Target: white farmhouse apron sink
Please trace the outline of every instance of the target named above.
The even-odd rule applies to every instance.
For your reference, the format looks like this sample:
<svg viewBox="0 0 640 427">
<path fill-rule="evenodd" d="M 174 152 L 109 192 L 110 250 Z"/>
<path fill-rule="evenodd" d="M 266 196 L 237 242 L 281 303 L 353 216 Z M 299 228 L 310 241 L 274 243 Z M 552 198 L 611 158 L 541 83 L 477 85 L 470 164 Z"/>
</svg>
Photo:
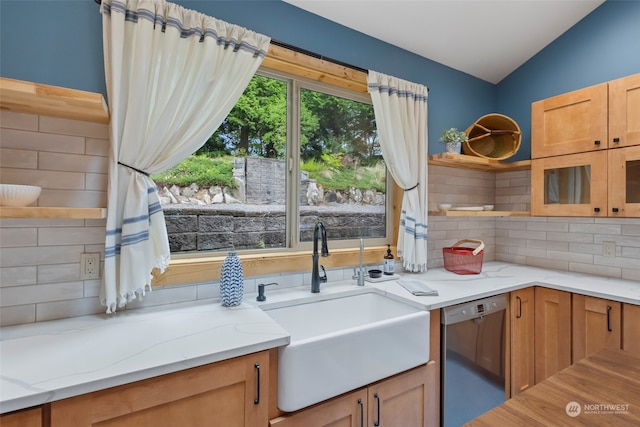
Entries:
<svg viewBox="0 0 640 427">
<path fill-rule="evenodd" d="M 359 294 L 335 295 L 327 299 L 312 301 L 308 299 L 287 301 L 284 307 L 282 301 L 271 308 L 268 303 L 261 308 L 291 334 L 291 344 L 279 348 L 278 371 L 278 407 L 285 412 L 294 411 L 426 363 L 429 359 L 429 313 L 371 290 Z"/>
</svg>

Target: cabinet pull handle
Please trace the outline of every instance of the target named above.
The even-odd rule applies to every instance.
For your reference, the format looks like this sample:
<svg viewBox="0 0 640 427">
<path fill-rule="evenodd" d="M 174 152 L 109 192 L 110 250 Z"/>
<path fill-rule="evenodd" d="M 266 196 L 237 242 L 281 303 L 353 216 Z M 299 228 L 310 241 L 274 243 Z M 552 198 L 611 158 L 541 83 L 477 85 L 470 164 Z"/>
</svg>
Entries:
<svg viewBox="0 0 640 427">
<path fill-rule="evenodd" d="M 620 142 L 620 138 L 615 137 L 614 139 L 613 137 L 613 141 L 614 143 L 618 143 Z"/>
<path fill-rule="evenodd" d="M 600 212 L 600 208 L 599 207 L 595 207 L 594 210 L 595 213 L 599 213 Z"/>
<path fill-rule="evenodd" d="M 596 145 L 600 145 L 601 141 L 599 140 L 595 140 L 594 143 Z"/>
<path fill-rule="evenodd" d="M 619 208 L 614 207 L 613 209 L 612 207 L 612 211 L 613 213 L 617 213 L 619 212 Z"/>
<path fill-rule="evenodd" d="M 607 328 L 608 332 L 612 332 L 613 330 L 612 331 L 610 320 L 612 307 L 611 306 L 607 306 Z"/>
<path fill-rule="evenodd" d="M 516 298 L 518 302 L 519 307 L 518 311 L 518 315 L 517 313 L 516 317 L 518 319 L 522 317 L 522 301 L 520 297 L 518 295 Z"/>
<path fill-rule="evenodd" d="M 260 403 L 260 365 L 257 361 L 254 366 L 256 370 L 256 396 L 258 396 L 254 400 L 254 404 L 257 405 Z"/>
<path fill-rule="evenodd" d="M 374 395 L 375 400 L 376 398 L 377 408 L 377 419 L 374 423 L 374 426 L 376 427 L 380 426 L 380 401 L 379 396 L 376 392 Z"/>
<path fill-rule="evenodd" d="M 357 402 L 360 408 L 360 413 L 361 427 L 364 427 L 364 406 L 362 400 L 363 399 L 358 399 L 358 401 Z"/>
</svg>

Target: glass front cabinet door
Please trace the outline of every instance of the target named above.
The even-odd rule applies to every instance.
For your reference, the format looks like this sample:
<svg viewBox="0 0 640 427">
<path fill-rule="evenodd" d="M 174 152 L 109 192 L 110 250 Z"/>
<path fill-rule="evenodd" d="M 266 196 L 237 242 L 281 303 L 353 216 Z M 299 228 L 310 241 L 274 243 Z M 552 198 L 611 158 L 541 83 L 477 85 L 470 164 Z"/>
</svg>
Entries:
<svg viewBox="0 0 640 427">
<path fill-rule="evenodd" d="M 599 151 L 538 159 L 532 160 L 531 173 L 532 178 L 531 199 L 531 210 L 533 216 L 607 216 L 607 151 Z"/>
<path fill-rule="evenodd" d="M 609 158 L 608 176 L 609 216 L 632 217 L 640 217 L 640 145 L 630 147 L 608 150 Z"/>
<path fill-rule="evenodd" d="M 573 216 L 596 217 L 640 217 L 640 146 L 630 147 L 538 159 L 532 161 L 531 213 L 535 216 Z"/>
</svg>

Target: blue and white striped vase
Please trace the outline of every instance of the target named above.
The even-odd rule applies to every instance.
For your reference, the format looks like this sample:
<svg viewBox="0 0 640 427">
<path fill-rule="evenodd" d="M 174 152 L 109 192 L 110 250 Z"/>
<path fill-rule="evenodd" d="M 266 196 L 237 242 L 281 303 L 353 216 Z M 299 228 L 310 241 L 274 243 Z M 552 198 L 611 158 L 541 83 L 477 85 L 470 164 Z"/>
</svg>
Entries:
<svg viewBox="0 0 640 427">
<path fill-rule="evenodd" d="M 223 262 L 221 270 L 221 277 L 220 290 L 222 305 L 226 307 L 236 306 L 241 303 L 243 296 L 243 270 L 241 261 L 237 256 L 236 252 L 230 252 Z"/>
</svg>

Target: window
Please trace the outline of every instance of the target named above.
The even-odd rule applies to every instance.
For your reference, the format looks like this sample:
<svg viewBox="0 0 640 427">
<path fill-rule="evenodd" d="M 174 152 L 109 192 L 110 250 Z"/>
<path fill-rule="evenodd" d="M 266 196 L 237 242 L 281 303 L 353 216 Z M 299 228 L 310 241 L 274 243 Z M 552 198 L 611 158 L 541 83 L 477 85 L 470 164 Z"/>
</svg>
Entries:
<svg viewBox="0 0 640 427">
<path fill-rule="evenodd" d="M 158 186 L 162 201 L 173 254 L 201 252 L 205 251 L 310 249 L 314 225 L 319 220 L 325 224 L 331 247 L 355 247 L 359 238 L 366 238 L 366 245 L 383 245 L 390 242 L 391 224 L 389 188 L 387 175 L 378 140 L 372 106 L 368 95 L 278 72 L 262 70 L 253 79 L 236 105 L 219 128 L 199 151 L 171 170 L 153 177 Z"/>
</svg>

